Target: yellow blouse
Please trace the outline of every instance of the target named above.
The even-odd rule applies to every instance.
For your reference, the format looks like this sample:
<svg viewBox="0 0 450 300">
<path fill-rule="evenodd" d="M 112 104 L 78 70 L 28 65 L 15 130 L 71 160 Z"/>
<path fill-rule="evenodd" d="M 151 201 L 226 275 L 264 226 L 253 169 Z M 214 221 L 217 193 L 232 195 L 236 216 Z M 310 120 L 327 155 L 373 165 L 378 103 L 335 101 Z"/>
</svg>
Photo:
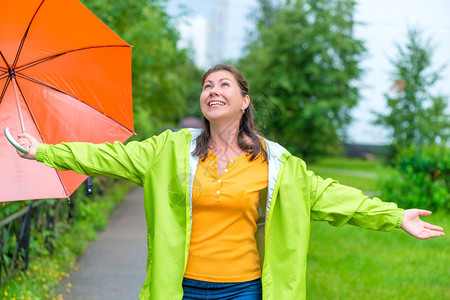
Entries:
<svg viewBox="0 0 450 300">
<path fill-rule="evenodd" d="M 192 199 L 192 233 L 187 266 L 185 277 L 198 280 L 217 282 L 239 282 L 258 279 L 261 275 L 259 256 L 254 235 L 257 228 L 256 223 L 258 216 L 259 195 L 260 191 L 267 188 L 268 182 L 268 166 L 262 155 L 253 161 L 249 161 L 249 155 L 245 153 L 229 161 L 221 176 L 218 175 L 217 156 L 210 151 L 205 161 L 200 161 L 195 175 Z"/>
</svg>

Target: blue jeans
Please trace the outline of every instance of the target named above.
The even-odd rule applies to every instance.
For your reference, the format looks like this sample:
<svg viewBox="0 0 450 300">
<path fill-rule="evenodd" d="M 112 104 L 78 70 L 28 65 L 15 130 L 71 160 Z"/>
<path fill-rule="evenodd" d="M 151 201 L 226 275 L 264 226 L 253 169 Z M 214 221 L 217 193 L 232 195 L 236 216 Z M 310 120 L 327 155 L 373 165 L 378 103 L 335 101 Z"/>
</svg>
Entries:
<svg viewBox="0 0 450 300">
<path fill-rule="evenodd" d="M 262 300 L 262 288 L 261 279 L 243 282 L 229 283 L 222 283 L 201 281 L 187 278 L 184 278 L 182 284 L 184 293 L 183 300 L 235 300 Z"/>
</svg>

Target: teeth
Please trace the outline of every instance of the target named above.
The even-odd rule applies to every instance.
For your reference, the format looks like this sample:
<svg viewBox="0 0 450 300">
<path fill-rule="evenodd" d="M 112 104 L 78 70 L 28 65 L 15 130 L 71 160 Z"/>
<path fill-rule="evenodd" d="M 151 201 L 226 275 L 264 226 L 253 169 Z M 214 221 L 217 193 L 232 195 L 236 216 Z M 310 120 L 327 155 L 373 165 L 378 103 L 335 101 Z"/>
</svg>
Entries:
<svg viewBox="0 0 450 300">
<path fill-rule="evenodd" d="M 222 105 L 223 107 L 224 103 L 223 102 L 217 101 L 213 101 L 209 103 L 209 106 L 216 105 Z"/>
</svg>

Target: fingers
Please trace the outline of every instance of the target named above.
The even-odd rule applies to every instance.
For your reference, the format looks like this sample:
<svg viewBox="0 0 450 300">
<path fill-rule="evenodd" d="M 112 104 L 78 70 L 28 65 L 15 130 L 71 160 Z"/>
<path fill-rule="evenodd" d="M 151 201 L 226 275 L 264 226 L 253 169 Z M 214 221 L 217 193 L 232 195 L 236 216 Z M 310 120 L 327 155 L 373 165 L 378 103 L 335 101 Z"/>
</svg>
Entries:
<svg viewBox="0 0 450 300">
<path fill-rule="evenodd" d="M 17 134 L 18 139 L 17 140 L 18 144 L 23 147 L 29 149 L 27 153 L 23 153 L 19 151 L 17 151 L 18 155 L 23 158 L 32 160 L 35 159 L 36 152 L 40 142 L 31 135 L 25 132 Z"/>
<path fill-rule="evenodd" d="M 434 225 L 429 223 L 424 222 L 424 228 L 437 231 L 443 231 L 443 228 L 439 226 Z"/>
<path fill-rule="evenodd" d="M 416 236 L 421 239 L 426 239 L 436 237 L 443 236 L 446 234 L 443 232 L 443 228 L 427 223 L 424 222 L 424 229 Z"/>
<path fill-rule="evenodd" d="M 431 211 L 418 209 L 416 210 L 418 215 L 424 216 L 428 216 L 432 214 L 432 212 Z"/>
<path fill-rule="evenodd" d="M 430 230 L 428 229 L 424 229 L 417 237 L 420 239 L 427 239 L 435 237 L 444 236 L 445 234 L 443 232 Z"/>
<path fill-rule="evenodd" d="M 20 138 L 31 139 L 32 136 L 29 134 L 25 132 L 21 133 L 18 133 L 17 135 L 20 140 Z"/>
<path fill-rule="evenodd" d="M 32 143 L 29 139 L 20 135 L 17 136 L 19 137 L 17 141 L 22 147 L 29 148 L 31 147 Z"/>
<path fill-rule="evenodd" d="M 427 210 L 415 209 L 406 209 L 405 212 L 401 228 L 406 232 L 411 235 L 417 238 L 422 239 L 426 239 L 434 237 L 444 236 L 443 228 L 423 221 L 420 218 L 420 216 L 428 216 L 432 214 L 432 212 Z"/>
<path fill-rule="evenodd" d="M 16 135 L 20 138 L 24 138 L 32 140 L 36 139 L 34 137 L 34 136 L 26 132 L 21 132 L 23 133 L 19 133 Z"/>
<path fill-rule="evenodd" d="M 36 146 L 37 147 L 40 143 L 35 137 L 30 134 L 26 133 L 28 132 L 22 132 L 24 133 L 17 134 L 18 138 L 18 142 L 21 146 L 30 148 L 34 146 Z"/>
</svg>

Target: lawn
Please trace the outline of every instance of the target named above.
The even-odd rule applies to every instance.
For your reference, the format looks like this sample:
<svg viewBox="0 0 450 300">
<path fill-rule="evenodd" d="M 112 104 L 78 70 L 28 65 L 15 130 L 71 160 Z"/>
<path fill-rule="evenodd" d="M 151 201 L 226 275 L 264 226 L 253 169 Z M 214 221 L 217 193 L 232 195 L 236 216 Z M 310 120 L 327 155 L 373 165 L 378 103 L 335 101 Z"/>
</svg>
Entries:
<svg viewBox="0 0 450 300">
<path fill-rule="evenodd" d="M 371 161 L 356 159 L 352 159 L 336 157 L 331 157 L 329 158 L 325 158 L 318 162 L 313 164 L 308 164 L 308 169 L 312 170 L 318 175 L 324 178 L 332 178 L 337 180 L 342 184 L 349 185 L 362 190 L 366 192 L 370 192 L 372 194 L 376 193 L 377 186 L 376 185 L 378 176 L 384 171 L 381 162 L 375 160 Z"/>
<path fill-rule="evenodd" d="M 335 228 L 324 222 L 313 222 L 308 260 L 307 279 L 307 299 L 442 299 L 450 299 L 450 240 L 448 236 L 427 240 L 418 240 L 399 230 L 388 233 L 361 229 L 351 226 L 345 226 L 341 228 Z M 375 174 L 382 174 L 382 166 L 378 162 L 332 158 L 320 162 L 308 167 L 323 177 L 332 177 L 342 183 L 370 191 L 376 187 L 376 176 L 366 176 L 362 181 L 359 172 L 369 172 Z M 450 228 L 450 221 L 446 213 L 437 213 L 424 219 L 429 222 L 438 224 L 445 228 Z"/>
</svg>

